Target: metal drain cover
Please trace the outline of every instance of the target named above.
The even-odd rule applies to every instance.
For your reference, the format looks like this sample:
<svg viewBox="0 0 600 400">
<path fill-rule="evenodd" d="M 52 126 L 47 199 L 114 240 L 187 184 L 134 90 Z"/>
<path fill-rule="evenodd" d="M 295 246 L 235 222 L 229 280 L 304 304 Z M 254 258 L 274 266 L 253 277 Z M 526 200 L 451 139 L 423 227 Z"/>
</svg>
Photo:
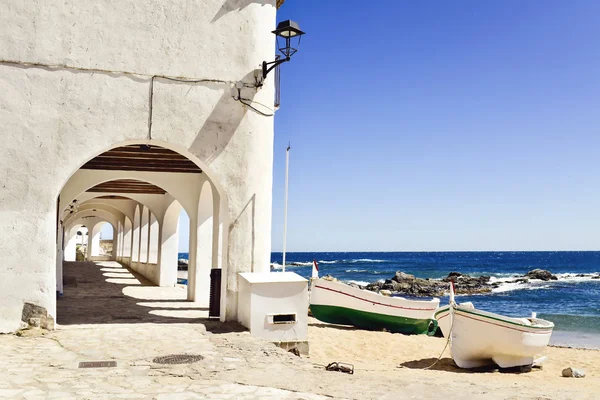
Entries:
<svg viewBox="0 0 600 400">
<path fill-rule="evenodd" d="M 154 363 L 161 364 L 190 364 L 199 361 L 203 360 L 203 356 L 199 355 L 187 354 L 179 354 L 175 355 L 172 355 L 157 357 L 152 360 Z"/>
<path fill-rule="evenodd" d="M 93 362 L 80 362 L 78 367 L 81 368 L 105 368 L 116 367 L 117 365 L 118 364 L 114 361 L 97 361 Z"/>
</svg>

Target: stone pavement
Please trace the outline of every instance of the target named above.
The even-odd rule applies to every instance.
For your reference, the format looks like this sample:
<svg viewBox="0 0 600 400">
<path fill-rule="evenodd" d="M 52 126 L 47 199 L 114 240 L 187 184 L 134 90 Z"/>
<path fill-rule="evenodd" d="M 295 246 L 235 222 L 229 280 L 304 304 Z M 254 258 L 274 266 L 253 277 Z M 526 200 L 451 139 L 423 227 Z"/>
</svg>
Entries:
<svg viewBox="0 0 600 400">
<path fill-rule="evenodd" d="M 239 382 L 247 370 L 275 368 L 302 363 L 296 357 L 270 344 L 253 338 L 237 324 L 224 324 L 206 319 L 206 310 L 185 300 L 184 287 L 166 288 L 156 287 L 114 261 L 93 263 L 65 263 L 65 274 L 68 278 L 64 296 L 58 300 L 58 330 L 45 333 L 39 330 L 24 331 L 22 337 L 11 335 L 0 335 L 0 399 L 250 399 L 322 399 L 327 397 L 314 394 L 276 388 L 268 385 Z M 153 358 L 175 354 L 200 354 L 204 359 L 191 364 L 166 365 L 153 362 Z M 79 363 L 89 361 L 116 361 L 116 367 L 100 368 L 79 368 Z M 277 383 L 277 374 L 273 374 L 268 382 Z"/>
</svg>

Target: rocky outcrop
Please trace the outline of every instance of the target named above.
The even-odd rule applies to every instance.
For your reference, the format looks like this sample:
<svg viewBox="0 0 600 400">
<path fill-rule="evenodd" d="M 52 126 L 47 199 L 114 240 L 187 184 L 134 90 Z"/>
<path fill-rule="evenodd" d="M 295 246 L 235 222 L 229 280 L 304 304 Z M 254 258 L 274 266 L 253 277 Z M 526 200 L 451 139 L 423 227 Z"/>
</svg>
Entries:
<svg viewBox="0 0 600 400">
<path fill-rule="evenodd" d="M 457 284 L 455 286 L 457 294 L 472 294 L 489 293 L 498 284 L 490 284 L 490 276 L 473 277 L 455 272 L 450 273 L 446 278 L 440 280 L 436 279 L 427 279 L 417 278 L 413 275 L 398 271 L 395 276 L 388 280 L 375 282 L 366 286 L 365 289 L 379 292 L 383 290 L 399 294 L 405 294 L 413 296 L 424 296 L 429 297 L 442 296 L 449 291 L 449 282 L 453 280 Z"/>
<path fill-rule="evenodd" d="M 546 270 L 539 269 L 535 269 L 530 271 L 524 276 L 531 279 L 539 279 L 545 281 L 554 280 L 558 280 L 558 278 L 550 272 Z"/>
<path fill-rule="evenodd" d="M 501 283 L 492 280 L 490 276 L 484 276 L 474 277 L 454 271 L 449 273 L 448 276 L 442 279 L 425 279 L 419 278 L 401 271 L 397 271 L 394 276 L 389 279 L 379 281 L 371 283 L 365 286 L 361 286 L 354 284 L 350 284 L 350 286 L 356 287 L 381 293 L 401 294 L 419 297 L 437 297 L 445 295 L 449 292 L 449 282 L 454 281 L 456 293 L 469 295 L 490 293 L 494 289 L 499 287 Z M 547 270 L 535 269 L 522 276 L 517 276 L 511 279 L 505 279 L 502 283 L 529 283 L 530 280 L 536 279 L 545 281 L 556 280 L 559 278 Z M 338 280 L 329 275 L 323 279 Z M 600 275 L 591 277 L 591 279 L 600 279 Z"/>
</svg>

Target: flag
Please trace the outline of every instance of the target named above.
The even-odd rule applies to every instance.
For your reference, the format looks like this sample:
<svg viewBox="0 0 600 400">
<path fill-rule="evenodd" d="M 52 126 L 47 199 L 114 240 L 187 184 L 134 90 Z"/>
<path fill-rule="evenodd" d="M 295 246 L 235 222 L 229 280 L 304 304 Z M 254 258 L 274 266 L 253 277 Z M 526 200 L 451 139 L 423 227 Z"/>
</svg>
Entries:
<svg viewBox="0 0 600 400">
<path fill-rule="evenodd" d="M 317 260 L 313 260 L 312 274 L 312 278 L 318 279 L 316 278 L 320 277 L 318 275 L 318 265 L 316 261 Z"/>
</svg>

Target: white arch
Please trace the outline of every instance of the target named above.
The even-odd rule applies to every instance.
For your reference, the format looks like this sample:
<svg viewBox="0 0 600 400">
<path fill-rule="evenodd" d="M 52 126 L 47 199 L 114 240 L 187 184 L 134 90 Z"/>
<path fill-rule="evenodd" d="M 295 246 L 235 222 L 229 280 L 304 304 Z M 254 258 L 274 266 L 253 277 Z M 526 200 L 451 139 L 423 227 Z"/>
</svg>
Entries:
<svg viewBox="0 0 600 400">
<path fill-rule="evenodd" d="M 158 264 L 160 248 L 159 247 L 159 237 L 160 233 L 159 228 L 159 223 L 156 217 L 153 213 L 150 213 L 149 229 L 148 252 L 148 264 Z"/>
<path fill-rule="evenodd" d="M 116 207 L 110 205 L 99 203 L 83 203 L 78 209 L 77 213 L 69 214 L 64 218 L 63 223 L 68 224 L 71 219 L 76 218 L 78 214 L 84 211 L 93 210 L 91 211 L 98 210 L 104 211 L 109 213 L 117 219 L 117 221 L 123 221 L 126 217 L 124 213 Z"/>
<path fill-rule="evenodd" d="M 140 241 L 140 235 L 141 213 L 141 206 L 139 205 L 135 208 L 134 219 L 132 222 L 132 244 L 131 263 L 132 266 L 135 263 L 139 262 L 140 246 L 139 247 Z"/>
<path fill-rule="evenodd" d="M 182 208 L 181 204 L 177 200 L 173 200 L 167 209 L 164 216 L 161 228 L 161 243 L 160 264 L 161 266 L 159 282 L 159 286 L 174 286 L 177 281 L 178 252 L 179 242 L 179 218 Z"/>
<path fill-rule="evenodd" d="M 141 215 L 140 232 L 140 250 L 139 263 L 148 264 L 149 239 L 149 226 L 150 212 L 147 207 L 143 207 Z"/>
<path fill-rule="evenodd" d="M 121 179 L 132 179 L 152 184 L 161 188 L 170 194 L 179 201 L 189 214 L 194 214 L 196 211 L 197 201 L 201 185 L 208 178 L 203 174 L 177 173 L 160 173 L 144 171 L 121 171 L 89 170 L 78 170 L 67 183 L 61 193 L 61 202 L 60 206 L 63 210 L 67 208 L 71 202 L 79 197 L 91 188 L 102 183 L 108 182 Z M 152 211 L 157 215 L 163 214 L 160 210 L 156 209 Z"/>
<path fill-rule="evenodd" d="M 64 229 L 65 238 L 63 239 L 65 244 L 63 252 L 63 257 L 65 261 L 76 261 L 76 249 L 78 244 L 83 244 L 83 239 L 85 238 L 85 234 L 81 236 L 81 243 L 78 243 L 80 237 L 76 233 L 81 229 L 83 233 L 82 227 L 84 227 L 83 223 L 73 225 L 70 229 Z M 87 227 L 85 227 L 85 232 L 87 234 Z"/>
<path fill-rule="evenodd" d="M 132 220 L 126 218 L 123 228 L 123 239 L 121 259 L 120 261 L 128 265 L 132 264 L 131 263 L 132 251 L 132 243 L 133 227 Z"/>
<path fill-rule="evenodd" d="M 236 302 L 236 294 L 230 290 L 237 287 L 237 277 L 233 280 L 227 274 L 227 235 L 231 232 L 227 229 L 230 212 L 228 205 L 228 198 L 218 182 L 210 181 L 207 176 L 207 168 L 203 165 L 189 152 L 167 143 L 156 143 L 152 144 L 168 148 L 186 156 L 204 170 L 202 174 L 166 173 L 128 171 L 79 170 L 73 173 L 62 188 L 60 207 L 65 208 L 74 199 L 85 201 L 101 195 L 108 195 L 112 193 L 87 193 L 88 189 L 101 183 L 117 179 L 134 179 L 150 183 L 162 188 L 179 202 L 190 218 L 190 272 L 192 284 L 188 288 L 188 299 L 192 300 L 196 299 L 208 304 L 208 296 L 210 285 L 210 268 L 223 266 L 221 317 L 224 321 L 226 311 L 234 316 L 237 311 L 237 303 L 233 303 L 226 309 L 226 296 Z M 120 259 L 135 269 L 145 261 L 140 232 L 142 214 L 136 207 L 137 216 L 134 211 L 131 228 L 132 246 L 129 261 L 126 255 L 127 231 L 126 222 L 123 218 L 123 255 Z M 159 223 L 159 237 L 162 244 L 162 220 L 166 214 L 168 203 L 163 202 L 163 208 L 149 202 L 143 201 L 153 213 Z M 157 269 L 155 280 L 146 273 L 141 273 L 159 285 L 176 278 L 176 268 L 174 274 L 162 273 L 162 267 Z M 110 146 L 104 150 L 135 143 L 135 140 Z M 157 260 L 162 262 L 162 245 L 158 251 Z M 169 270 L 166 264 L 164 272 Z M 201 257 L 196 261 L 196 254 Z M 174 266 L 176 264 L 176 248 Z M 199 238 L 203 243 L 198 243 Z"/>
<path fill-rule="evenodd" d="M 210 287 L 210 271 L 212 268 L 213 244 L 213 197 L 212 188 L 210 182 L 206 181 L 203 185 L 199 196 L 197 217 L 193 220 L 190 217 L 190 258 L 188 268 L 188 298 L 197 302 L 205 306 L 208 306 Z"/>
<path fill-rule="evenodd" d="M 102 229 L 105 224 L 110 224 L 113 230 L 113 239 L 114 237 L 115 225 L 108 221 L 102 221 L 97 223 L 93 226 L 91 235 L 88 235 L 88 239 L 91 246 L 88 255 L 90 260 L 94 259 L 98 259 L 100 257 L 104 258 L 107 256 L 102 253 L 100 242 L 100 238 Z M 113 248 L 113 253 L 110 258 L 112 258 L 112 256 L 117 249 Z M 118 220 L 116 222 L 118 225 Z"/>
<path fill-rule="evenodd" d="M 184 156 L 199 167 L 202 171 L 202 174 L 208 177 L 218 193 L 223 196 L 226 192 L 220 182 L 211 178 L 219 175 L 217 171 L 213 171 L 211 167 L 201 160 L 187 149 L 180 145 L 173 143 L 154 139 L 142 140 L 128 140 L 105 146 L 95 151 L 90 155 L 77 154 L 74 156 L 79 156 L 79 160 L 72 171 L 73 171 L 63 182 L 61 186 L 61 193 L 63 192 L 67 184 L 80 169 L 85 164 L 89 161 L 105 152 L 119 147 L 133 145 L 144 145 L 144 144 L 162 147 L 171 150 Z M 60 203 L 67 205 L 74 197 L 65 202 Z M 226 195 L 223 199 L 225 205 L 227 205 Z M 130 179 L 137 179 L 135 178 L 127 178 Z"/>
</svg>

